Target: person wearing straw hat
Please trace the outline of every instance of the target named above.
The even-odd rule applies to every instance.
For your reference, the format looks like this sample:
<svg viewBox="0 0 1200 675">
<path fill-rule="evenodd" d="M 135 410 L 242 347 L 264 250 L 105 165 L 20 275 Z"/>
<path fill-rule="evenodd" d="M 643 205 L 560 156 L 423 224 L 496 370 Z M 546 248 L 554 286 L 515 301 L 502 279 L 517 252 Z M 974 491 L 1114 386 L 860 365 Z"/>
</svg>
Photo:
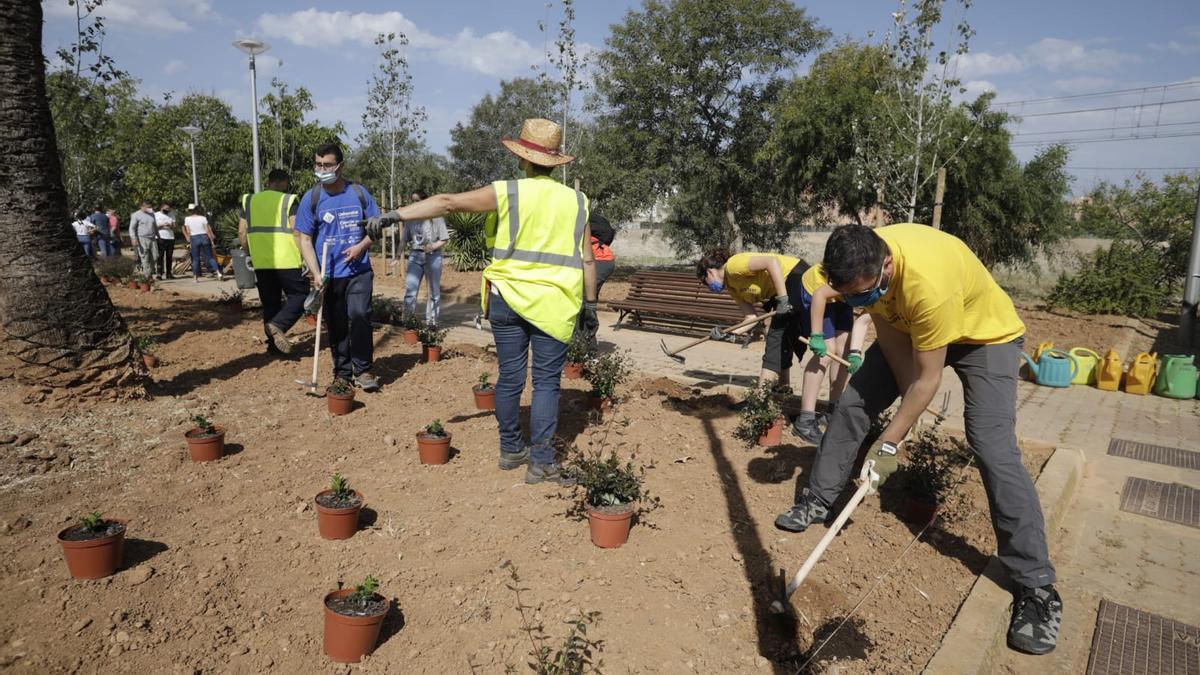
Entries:
<svg viewBox="0 0 1200 675">
<path fill-rule="evenodd" d="M 501 138 L 501 143 L 516 156 L 526 177 L 518 180 L 501 180 L 469 192 L 435 195 L 368 221 L 367 232 L 373 239 L 383 228 L 404 221 L 442 217 L 452 212 L 496 213 L 498 221 L 490 264 L 483 273 L 481 305 L 494 334 L 499 364 L 499 376 L 496 388 L 496 414 L 500 437 L 499 468 L 507 471 L 527 464 L 525 483 L 551 482 L 567 486 L 573 482 L 557 461 L 554 441 L 557 424 L 561 376 L 568 344 L 581 311 L 594 323 L 596 308 L 595 267 L 590 241 L 587 196 L 555 181 L 551 176 L 553 169 L 576 159 L 561 152 L 561 126 L 547 119 L 526 119 L 517 138 Z M 528 445 L 525 441 L 519 413 L 531 348 L 533 393 Z"/>
</svg>

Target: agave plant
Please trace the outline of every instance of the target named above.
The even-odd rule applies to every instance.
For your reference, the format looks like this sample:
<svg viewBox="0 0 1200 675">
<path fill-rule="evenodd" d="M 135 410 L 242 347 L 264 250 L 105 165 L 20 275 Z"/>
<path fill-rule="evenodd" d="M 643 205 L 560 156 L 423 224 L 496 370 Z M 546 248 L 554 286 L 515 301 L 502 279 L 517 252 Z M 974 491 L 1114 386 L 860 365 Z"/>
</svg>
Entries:
<svg viewBox="0 0 1200 675">
<path fill-rule="evenodd" d="M 450 254 L 452 263 L 458 271 L 479 271 L 487 266 L 490 253 L 486 244 L 485 229 L 489 215 L 482 213 L 453 212 L 446 217 L 447 223 L 451 229 L 451 235 L 446 247 Z"/>
</svg>

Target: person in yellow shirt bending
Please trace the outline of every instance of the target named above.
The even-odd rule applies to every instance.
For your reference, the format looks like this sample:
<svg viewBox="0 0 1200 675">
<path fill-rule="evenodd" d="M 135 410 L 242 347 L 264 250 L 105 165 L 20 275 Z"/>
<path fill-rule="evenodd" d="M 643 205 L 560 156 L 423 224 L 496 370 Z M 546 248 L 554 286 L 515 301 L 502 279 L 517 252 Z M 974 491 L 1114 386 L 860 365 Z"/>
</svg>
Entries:
<svg viewBox="0 0 1200 675">
<path fill-rule="evenodd" d="M 829 237 L 822 261 L 829 285 L 851 306 L 863 306 L 873 317 L 878 341 L 865 352 L 863 363 L 833 411 L 799 501 L 775 520 L 776 527 L 795 532 L 830 519 L 830 508 L 846 486 L 859 448 L 872 422 L 900 396 L 900 406 L 868 453 L 883 484 L 896 470 L 898 447 L 940 386 L 944 368 L 950 366 L 960 378 L 964 389 L 966 438 L 976 458 L 989 500 L 998 556 L 1017 585 L 1007 637 L 1010 648 L 1033 654 L 1047 654 L 1055 649 L 1064 606 L 1053 585 L 1057 577 L 1048 555 L 1044 519 L 1036 490 L 1022 462 L 1015 431 L 1017 374 L 1025 329 L 1011 301 L 972 251 L 956 237 L 923 225 L 907 223 L 873 229 L 858 225 L 839 226 Z"/>
</svg>

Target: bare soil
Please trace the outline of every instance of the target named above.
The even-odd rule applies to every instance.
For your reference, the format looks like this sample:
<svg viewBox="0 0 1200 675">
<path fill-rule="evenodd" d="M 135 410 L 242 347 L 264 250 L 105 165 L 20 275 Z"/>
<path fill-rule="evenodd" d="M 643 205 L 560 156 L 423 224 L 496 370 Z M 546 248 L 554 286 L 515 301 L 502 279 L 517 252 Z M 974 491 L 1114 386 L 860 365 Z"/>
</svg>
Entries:
<svg viewBox="0 0 1200 675">
<path fill-rule="evenodd" d="M 7 554 L 0 559 L 0 666 L 16 672 L 350 672 L 350 667 L 330 668 L 321 653 L 322 597 L 374 574 L 386 599 L 395 601 L 377 651 L 353 671 L 394 673 L 503 672 L 506 663 L 524 670 L 531 644 L 509 586 L 515 568 L 530 618 L 558 640 L 568 631 L 562 621 L 592 610 L 602 615 L 588 636 L 602 639 L 607 672 L 794 672 L 816 643 L 833 634 L 812 669 L 843 672 L 918 672 L 929 659 L 994 547 L 984 493 L 974 468 L 943 522 L 896 561 L 916 532 L 873 497 L 867 499 L 793 601 L 794 621 L 768 612 L 782 573 L 791 576 L 825 531 L 821 527 L 797 536 L 773 529 L 773 518 L 792 504 L 797 480 L 808 472 L 814 450 L 787 437 L 780 447 L 747 450 L 731 436 L 737 421 L 727 397 L 662 378 L 639 380 L 618 389 L 619 398 L 602 423 L 587 408 L 587 382 L 564 379 L 558 433 L 567 443 L 608 448 L 651 464 L 646 485 L 663 505 L 636 523 L 626 546 L 609 551 L 592 546 L 586 523 L 568 514 L 575 500 L 568 489 L 523 484 L 523 471 L 499 471 L 497 429 L 491 413 L 475 411 L 471 391 L 481 372 L 496 373 L 491 354 L 471 345 L 449 344 L 441 362 L 420 365 L 420 346 L 404 346 L 396 329 L 376 331 L 376 370 L 383 390 L 359 396 L 352 414 L 336 417 L 292 380 L 309 377 L 309 359 L 269 357 L 255 309 L 240 312 L 166 290 L 143 294 L 115 288 L 109 290 L 133 329 L 159 333 L 163 362 L 145 400 L 78 403 L 53 392 L 0 382 L 0 534 Z M 124 569 L 100 581 L 71 581 L 55 540 L 56 532 L 93 509 L 128 521 Z M 336 470 L 371 498 L 356 536 L 340 542 L 319 539 L 311 498 Z M 181 436 L 197 413 L 227 427 L 226 456 L 218 462 L 191 463 Z M 453 433 L 454 453 L 448 465 L 423 467 L 417 458 L 415 433 L 437 418 Z M 853 619 L 833 631 L 864 591 L 891 570 Z M 1035 476 L 1049 455 L 1049 448 L 1029 448 L 1024 461 Z M 304 352 L 306 325 L 293 330 Z"/>
</svg>

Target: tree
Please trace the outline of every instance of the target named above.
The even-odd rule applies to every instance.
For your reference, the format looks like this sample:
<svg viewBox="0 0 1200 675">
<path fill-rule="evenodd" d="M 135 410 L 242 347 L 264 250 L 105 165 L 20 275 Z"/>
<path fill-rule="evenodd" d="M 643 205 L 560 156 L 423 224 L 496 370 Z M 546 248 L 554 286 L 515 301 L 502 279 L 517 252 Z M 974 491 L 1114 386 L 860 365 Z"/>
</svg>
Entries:
<svg viewBox="0 0 1200 675">
<path fill-rule="evenodd" d="M 824 40 L 826 34 L 802 9 L 785 0 L 646 0 L 641 10 L 631 10 L 613 28 L 599 57 L 595 86 L 603 101 L 608 123 L 624 132 L 630 153 L 621 159 L 630 166 L 643 169 L 655 195 L 672 195 L 671 235 L 680 251 L 718 245 L 739 247 L 744 236 L 748 242 L 768 245 L 780 239 L 779 215 L 774 210 L 772 183 L 752 160 L 769 131 L 768 112 L 781 88 L 780 74 Z"/>
<path fill-rule="evenodd" d="M 272 77 L 271 90 L 262 100 L 267 113 L 260 115 L 260 137 L 263 142 L 264 155 L 273 167 L 287 170 L 294 180 L 302 175 L 308 176 L 312 165 L 312 153 L 315 147 L 325 142 L 335 142 L 346 133 L 340 120 L 327 127 L 318 121 L 306 121 L 305 117 L 316 109 L 310 93 L 306 88 L 301 86 L 290 92 L 287 83 L 278 77 Z"/>
<path fill-rule="evenodd" d="M 500 142 L 501 136 L 518 137 L 523 121 L 528 118 L 545 118 L 552 115 L 555 104 L 554 88 L 546 82 L 528 78 L 515 78 L 500 83 L 500 90 L 494 97 L 488 93 L 473 107 L 468 124 L 458 123 L 450 130 L 451 142 L 449 150 L 454 170 L 462 184 L 468 187 L 477 187 L 494 181 L 518 177 L 517 163 Z"/>
<path fill-rule="evenodd" d="M 575 129 L 571 119 L 572 98 L 575 91 L 586 92 L 586 82 L 580 79 L 580 70 L 586 67 L 587 58 L 579 54 L 575 44 L 575 29 L 574 24 L 576 16 L 573 0 L 562 0 L 563 15 L 558 24 L 558 32 L 554 45 L 554 51 L 547 54 L 547 60 L 559 73 L 559 82 L 552 81 L 547 71 L 543 70 L 539 72 L 539 80 L 554 89 L 560 98 L 561 111 L 562 143 L 562 152 L 569 154 L 576 145 L 569 134 Z M 568 182 L 568 164 L 561 167 L 561 175 L 564 183 Z M 538 21 L 539 31 L 544 33 L 546 29 L 545 21 Z M 582 130 L 576 133 L 576 138 L 580 138 Z M 547 8 L 552 6 L 554 2 L 548 2 Z"/>
<path fill-rule="evenodd" d="M 409 43 L 403 33 L 379 33 L 374 44 L 380 48 L 380 63 L 368 86 L 368 106 L 362 117 L 364 132 L 359 138 L 360 144 L 374 146 L 383 152 L 377 156 L 384 169 L 381 173 L 386 176 L 389 205 L 396 206 L 396 189 L 399 177 L 398 169 L 405 147 L 411 139 L 419 145 L 423 136 L 422 125 L 426 117 L 425 108 L 412 105 L 412 80 L 407 60 L 399 49 Z M 376 156 L 367 156 L 369 162 Z"/>
<path fill-rule="evenodd" d="M 77 394 L 91 394 L 116 387 L 140 384 L 147 374 L 130 334 L 72 234 L 46 88 L 45 61 L 41 50 L 42 28 L 41 2 L 5 1 L 0 25 L 6 38 L 0 42 L 0 85 L 5 92 L 6 104 L 0 107 L 0 142 L 9 152 L 0 166 L 0 237 L 4 242 L 5 261 L 0 276 L 0 371 L 25 383 L 55 387 L 72 387 Z"/>
</svg>

